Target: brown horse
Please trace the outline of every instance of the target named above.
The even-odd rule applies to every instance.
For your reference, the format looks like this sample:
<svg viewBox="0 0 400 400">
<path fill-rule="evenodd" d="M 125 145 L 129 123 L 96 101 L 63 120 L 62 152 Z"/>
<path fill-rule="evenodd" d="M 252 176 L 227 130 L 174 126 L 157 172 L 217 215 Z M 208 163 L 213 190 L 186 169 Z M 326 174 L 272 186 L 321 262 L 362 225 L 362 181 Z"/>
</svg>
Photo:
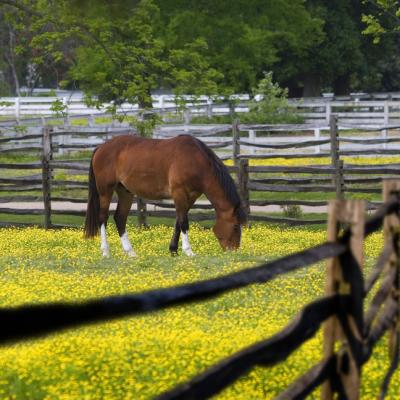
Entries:
<svg viewBox="0 0 400 400">
<path fill-rule="evenodd" d="M 130 256 L 136 256 L 126 232 L 126 221 L 135 195 L 148 199 L 173 199 L 176 210 L 176 223 L 169 249 L 172 254 L 177 253 L 180 234 L 182 231 L 182 250 L 187 255 L 193 255 L 188 238 L 188 211 L 201 194 L 205 194 L 216 210 L 216 223 L 213 230 L 223 249 L 235 249 L 240 246 L 241 226 L 245 221 L 245 214 L 242 209 L 239 196 L 234 183 L 227 169 L 218 157 L 203 142 L 189 135 L 183 135 L 168 139 L 148 139 L 132 135 L 122 135 L 114 138 L 97 147 L 92 156 L 89 174 L 89 191 L 85 225 L 85 236 L 89 238 L 101 233 L 101 249 L 104 256 L 109 256 L 109 247 L 106 235 L 106 227 L 111 199 L 115 190 L 118 196 L 118 204 L 114 217 L 123 249 Z"/>
</svg>

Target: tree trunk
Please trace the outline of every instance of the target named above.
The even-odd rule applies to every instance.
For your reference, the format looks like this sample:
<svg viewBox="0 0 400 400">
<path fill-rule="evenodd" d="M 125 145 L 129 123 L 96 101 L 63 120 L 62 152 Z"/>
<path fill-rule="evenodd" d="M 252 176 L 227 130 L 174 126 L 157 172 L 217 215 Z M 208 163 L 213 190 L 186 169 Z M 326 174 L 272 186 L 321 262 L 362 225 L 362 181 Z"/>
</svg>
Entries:
<svg viewBox="0 0 400 400">
<path fill-rule="evenodd" d="M 344 76 L 337 77 L 333 83 L 333 87 L 335 95 L 348 95 L 350 92 L 350 75 L 342 75 Z"/>
<path fill-rule="evenodd" d="M 317 75 L 313 74 L 309 73 L 311 74 L 306 74 L 303 78 L 304 87 L 303 88 L 303 97 L 319 97 L 321 94 L 321 83 L 320 79 Z"/>
<path fill-rule="evenodd" d="M 152 117 L 153 112 L 152 111 L 153 107 L 151 95 L 150 91 L 149 89 L 146 95 L 147 96 L 138 96 L 138 101 L 139 107 L 142 111 L 143 124 L 138 123 L 138 131 L 141 136 L 147 136 L 146 128 L 145 124 L 146 120 L 150 120 Z"/>
<path fill-rule="evenodd" d="M 9 41 L 9 45 L 8 54 L 6 52 L 5 57 L 10 67 L 14 83 L 15 90 L 16 96 L 20 97 L 20 86 L 16 67 L 15 54 L 15 35 L 10 24 L 8 24 Z"/>
</svg>

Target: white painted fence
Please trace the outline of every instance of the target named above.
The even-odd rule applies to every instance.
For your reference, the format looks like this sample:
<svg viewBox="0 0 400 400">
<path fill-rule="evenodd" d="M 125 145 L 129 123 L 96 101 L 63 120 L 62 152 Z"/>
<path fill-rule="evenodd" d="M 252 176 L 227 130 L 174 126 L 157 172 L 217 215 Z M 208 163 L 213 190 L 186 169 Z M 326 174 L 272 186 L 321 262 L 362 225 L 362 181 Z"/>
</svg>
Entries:
<svg viewBox="0 0 400 400">
<path fill-rule="evenodd" d="M 377 126 L 392 124 L 400 124 L 400 96 L 392 95 L 390 100 L 362 100 L 353 96 L 352 100 L 333 100 L 329 98 L 290 100 L 290 102 L 305 119 L 305 123 L 328 124 L 331 114 L 337 114 L 341 125 L 350 124 Z M 27 117 L 48 116 L 56 117 L 57 113 L 52 110 L 56 101 L 62 102 L 63 114 L 69 116 L 96 115 L 105 114 L 108 104 L 101 109 L 86 106 L 81 95 L 67 97 L 36 97 L 0 98 L 0 116 L 18 119 Z M 206 96 L 200 96 L 194 101 L 193 97 L 185 96 L 187 111 L 185 115 L 185 121 L 189 124 L 192 115 L 205 115 L 210 116 L 227 114 L 232 111 L 227 104 L 220 103 L 221 99 L 213 99 Z M 177 108 L 174 95 L 153 95 L 153 106 L 156 111 L 162 113 L 174 112 Z M 248 111 L 249 95 L 236 95 L 231 99 L 235 99 L 234 111 L 239 113 Z M 118 110 L 122 113 L 137 113 L 139 109 L 137 104 L 126 104 L 121 105 Z"/>
<path fill-rule="evenodd" d="M 55 103 L 61 101 L 63 109 L 63 113 L 70 115 L 104 114 L 112 104 L 106 102 L 102 108 L 88 107 L 85 103 L 81 94 L 68 97 L 6 97 L 0 98 L 0 116 L 10 116 L 18 118 L 25 116 L 53 116 L 57 114 L 52 109 Z M 186 106 L 191 109 L 193 113 L 200 113 L 225 114 L 229 113 L 229 106 L 221 103 L 222 98 L 217 100 L 206 96 L 200 96 L 195 98 L 192 96 L 184 96 Z M 152 95 L 154 109 L 161 111 L 173 111 L 177 109 L 176 97 L 172 95 Z M 136 112 L 140 109 L 137 104 L 124 103 L 118 108 L 118 112 Z M 238 102 L 247 102 L 249 99 L 249 95 L 236 95 L 231 98 Z M 247 111 L 247 106 L 236 105 L 236 111 L 241 112 Z"/>
</svg>

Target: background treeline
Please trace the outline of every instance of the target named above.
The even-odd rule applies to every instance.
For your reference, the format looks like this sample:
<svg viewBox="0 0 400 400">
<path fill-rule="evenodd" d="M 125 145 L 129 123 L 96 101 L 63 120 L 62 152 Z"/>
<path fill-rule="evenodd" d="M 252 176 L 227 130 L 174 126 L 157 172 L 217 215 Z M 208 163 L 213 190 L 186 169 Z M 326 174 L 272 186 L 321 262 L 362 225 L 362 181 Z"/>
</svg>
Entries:
<svg viewBox="0 0 400 400">
<path fill-rule="evenodd" d="M 273 71 L 274 79 L 283 87 L 288 87 L 290 96 L 318 96 L 324 91 L 332 91 L 336 94 L 345 94 L 351 91 L 400 91 L 400 72 L 399 35 L 391 34 L 383 35 L 379 44 L 373 44 L 373 36 L 362 34 L 367 26 L 363 21 L 362 15 L 378 14 L 377 6 L 374 1 L 342 0 L 233 0 L 41 0 L 0 0 L 0 95 L 18 95 L 22 85 L 31 89 L 38 86 L 84 90 L 87 96 L 96 95 L 100 101 L 137 101 L 145 108 L 149 103 L 149 92 L 160 89 L 176 93 L 213 94 L 250 93 L 267 71 Z M 389 27 L 397 22 L 389 12 L 379 14 L 380 21 Z"/>
</svg>

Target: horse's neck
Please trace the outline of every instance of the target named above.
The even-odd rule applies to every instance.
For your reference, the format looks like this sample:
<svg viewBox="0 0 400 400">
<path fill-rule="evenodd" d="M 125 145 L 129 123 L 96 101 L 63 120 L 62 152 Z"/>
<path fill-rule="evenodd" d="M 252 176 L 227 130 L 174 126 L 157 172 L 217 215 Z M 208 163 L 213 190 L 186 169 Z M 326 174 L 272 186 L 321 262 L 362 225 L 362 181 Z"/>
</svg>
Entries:
<svg viewBox="0 0 400 400">
<path fill-rule="evenodd" d="M 215 210 L 217 219 L 226 219 L 232 216 L 234 207 L 228 199 L 227 199 L 223 189 L 215 179 L 215 183 L 207 186 L 204 193 L 214 208 Z"/>
</svg>

